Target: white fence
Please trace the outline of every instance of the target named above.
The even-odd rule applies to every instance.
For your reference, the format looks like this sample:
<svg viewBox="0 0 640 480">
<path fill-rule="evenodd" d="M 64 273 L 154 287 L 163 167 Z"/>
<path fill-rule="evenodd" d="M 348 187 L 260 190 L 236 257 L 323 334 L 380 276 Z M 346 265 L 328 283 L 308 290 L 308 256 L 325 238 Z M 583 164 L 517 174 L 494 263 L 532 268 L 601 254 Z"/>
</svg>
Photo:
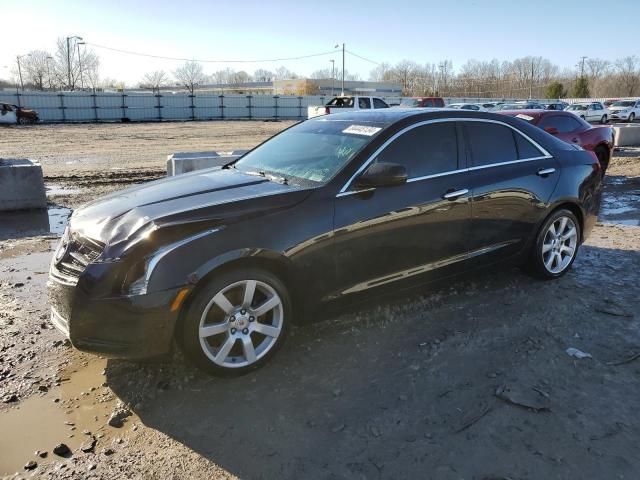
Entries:
<svg viewBox="0 0 640 480">
<path fill-rule="evenodd" d="M 224 95 L 208 92 L 197 92 L 193 95 L 186 93 L 166 93 L 156 94 L 140 92 L 100 92 L 96 93 L 84 92 L 14 92 L 0 90 L 0 101 L 35 109 L 38 113 L 41 122 L 93 122 L 138 121 L 202 120 L 225 119 L 298 119 L 307 117 L 307 107 L 311 105 L 323 105 L 332 97 L 326 96 L 251 95 L 235 94 Z M 445 98 L 445 103 L 461 102 L 470 103 L 494 102 L 498 99 L 480 98 Z M 395 104 L 400 103 L 401 97 L 383 97 L 388 103 Z"/>
<path fill-rule="evenodd" d="M 156 94 L 135 92 L 112 93 L 106 92 L 93 93 L 85 92 L 14 92 L 0 91 L 0 101 L 34 109 L 38 112 L 41 122 L 91 122 L 195 120 L 230 119 L 295 119 L 307 117 L 307 107 L 311 105 L 324 105 L 331 97 L 319 96 L 256 95 L 202 93 L 197 92 L 193 95 L 182 93 L 173 94 L 169 93 Z M 385 98 L 389 102 L 398 103 L 400 98 Z"/>
</svg>

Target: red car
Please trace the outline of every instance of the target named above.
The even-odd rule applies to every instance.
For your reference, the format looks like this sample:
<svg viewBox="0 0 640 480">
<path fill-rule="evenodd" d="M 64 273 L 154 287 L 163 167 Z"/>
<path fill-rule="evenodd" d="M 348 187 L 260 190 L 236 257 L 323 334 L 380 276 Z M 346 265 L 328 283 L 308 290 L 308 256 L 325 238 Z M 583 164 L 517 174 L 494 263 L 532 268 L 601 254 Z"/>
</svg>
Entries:
<svg viewBox="0 0 640 480">
<path fill-rule="evenodd" d="M 409 97 L 411 98 L 406 98 L 401 101 L 400 107 L 427 107 L 444 108 L 445 104 L 443 98 L 439 97 Z"/>
<path fill-rule="evenodd" d="M 527 121 L 566 142 L 579 145 L 586 150 L 593 151 L 601 164 L 603 175 L 608 166 L 614 144 L 614 135 L 611 126 L 594 126 L 570 112 L 547 110 L 512 110 L 510 111 L 499 111 L 498 113 L 520 118 Z"/>
</svg>

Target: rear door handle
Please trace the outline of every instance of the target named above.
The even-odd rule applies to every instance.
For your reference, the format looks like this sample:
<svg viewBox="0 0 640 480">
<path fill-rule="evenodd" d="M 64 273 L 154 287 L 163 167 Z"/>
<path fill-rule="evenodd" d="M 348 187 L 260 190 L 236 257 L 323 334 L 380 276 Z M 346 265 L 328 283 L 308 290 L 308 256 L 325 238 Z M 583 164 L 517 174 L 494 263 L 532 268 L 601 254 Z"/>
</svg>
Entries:
<svg viewBox="0 0 640 480">
<path fill-rule="evenodd" d="M 468 189 L 464 188 L 448 192 L 443 195 L 443 199 L 449 200 L 453 200 L 468 193 L 469 191 Z"/>
<path fill-rule="evenodd" d="M 538 170 L 537 175 L 544 177 L 545 177 L 554 173 L 555 172 L 555 168 L 543 168 Z"/>
</svg>

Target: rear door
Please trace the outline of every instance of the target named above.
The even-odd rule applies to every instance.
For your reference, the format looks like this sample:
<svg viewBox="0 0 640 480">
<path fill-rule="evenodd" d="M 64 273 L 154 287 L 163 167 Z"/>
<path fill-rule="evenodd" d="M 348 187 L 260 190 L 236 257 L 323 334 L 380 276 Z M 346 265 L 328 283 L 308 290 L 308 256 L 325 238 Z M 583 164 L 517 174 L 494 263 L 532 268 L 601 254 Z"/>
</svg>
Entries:
<svg viewBox="0 0 640 480">
<path fill-rule="evenodd" d="M 492 120 L 464 121 L 466 153 L 470 166 L 470 182 L 472 193 L 472 217 L 469 249 L 472 256 L 476 256 L 476 263 L 488 263 L 514 254 L 520 251 L 530 237 L 540 217 L 545 202 L 550 198 L 559 177 L 559 170 L 556 160 L 534 142 L 517 130 L 501 122 Z"/>
<path fill-rule="evenodd" d="M 334 233 L 337 280 L 335 296 L 364 291 L 379 286 L 458 271 L 465 265 L 469 230 L 470 210 L 467 173 L 461 151 L 461 133 L 455 122 L 429 122 L 411 126 L 394 136 L 373 155 L 370 164 L 377 162 L 391 162 L 405 165 L 409 179 L 404 185 L 358 191 L 352 186 L 347 184 L 335 199 L 335 228 Z"/>
</svg>

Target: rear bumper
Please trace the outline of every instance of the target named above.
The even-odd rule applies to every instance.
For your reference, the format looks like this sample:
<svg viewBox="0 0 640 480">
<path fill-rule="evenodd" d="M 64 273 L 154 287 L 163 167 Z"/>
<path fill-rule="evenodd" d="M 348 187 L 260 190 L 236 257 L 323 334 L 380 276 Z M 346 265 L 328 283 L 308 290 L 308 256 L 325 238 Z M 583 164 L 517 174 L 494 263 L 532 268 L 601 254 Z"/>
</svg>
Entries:
<svg viewBox="0 0 640 480">
<path fill-rule="evenodd" d="M 80 284 L 73 286 L 50 280 L 48 284 L 48 293 L 51 306 L 51 323 L 69 339 L 74 347 L 80 350 L 115 358 L 135 359 L 152 357 L 166 353 L 171 349 L 171 342 L 178 313 L 171 310 L 171 306 L 180 288 L 142 295 L 107 298 L 92 298 Z"/>
</svg>

